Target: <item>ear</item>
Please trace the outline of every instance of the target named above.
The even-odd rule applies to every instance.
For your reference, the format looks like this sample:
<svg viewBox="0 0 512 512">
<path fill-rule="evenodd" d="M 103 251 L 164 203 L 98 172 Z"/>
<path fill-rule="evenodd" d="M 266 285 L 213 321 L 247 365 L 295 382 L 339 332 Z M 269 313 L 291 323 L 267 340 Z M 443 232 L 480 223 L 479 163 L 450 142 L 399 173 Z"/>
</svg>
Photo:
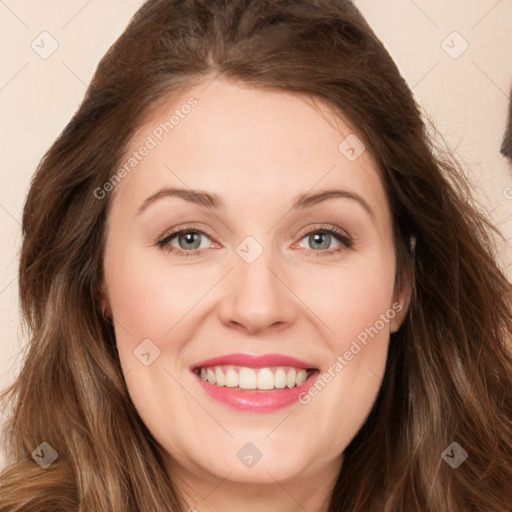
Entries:
<svg viewBox="0 0 512 512">
<path fill-rule="evenodd" d="M 395 286 L 395 290 L 393 296 L 393 300 L 392 309 L 397 313 L 390 321 L 390 329 L 392 334 L 399 330 L 407 314 L 410 305 L 412 286 L 412 277 L 410 272 L 404 272 L 403 278 L 399 279 Z"/>
</svg>

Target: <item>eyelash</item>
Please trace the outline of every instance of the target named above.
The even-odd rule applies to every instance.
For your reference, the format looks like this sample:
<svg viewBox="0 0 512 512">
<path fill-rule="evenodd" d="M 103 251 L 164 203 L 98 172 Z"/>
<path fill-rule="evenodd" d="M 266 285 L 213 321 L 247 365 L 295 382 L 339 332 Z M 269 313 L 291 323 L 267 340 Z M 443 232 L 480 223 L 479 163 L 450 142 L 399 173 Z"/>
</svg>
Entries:
<svg viewBox="0 0 512 512">
<path fill-rule="evenodd" d="M 317 257 L 326 257 L 331 256 L 345 249 L 350 249 L 353 245 L 353 240 L 343 231 L 333 226 L 320 226 L 305 233 L 301 236 L 300 240 L 313 233 L 320 233 L 332 235 L 336 239 L 343 245 L 338 248 L 329 250 L 317 251 L 310 249 L 304 249 L 312 253 Z M 200 256 L 206 249 L 197 249 L 189 251 L 178 249 L 170 245 L 170 241 L 178 235 L 185 233 L 193 233 L 203 235 L 211 239 L 213 238 L 205 231 L 186 226 L 165 235 L 163 239 L 159 240 L 156 245 L 165 250 L 178 256 L 191 257 Z"/>
</svg>

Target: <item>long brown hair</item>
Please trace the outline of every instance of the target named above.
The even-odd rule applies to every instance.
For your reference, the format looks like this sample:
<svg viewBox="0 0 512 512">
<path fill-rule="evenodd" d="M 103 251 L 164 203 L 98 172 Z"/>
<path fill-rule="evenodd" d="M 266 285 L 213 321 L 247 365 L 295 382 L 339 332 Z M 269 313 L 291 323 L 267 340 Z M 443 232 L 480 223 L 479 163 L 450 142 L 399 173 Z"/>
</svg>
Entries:
<svg viewBox="0 0 512 512">
<path fill-rule="evenodd" d="M 354 5 L 346 0 L 151 0 L 145 3 L 99 64 L 81 106 L 39 164 L 25 204 L 22 223 L 23 241 L 19 273 L 20 300 L 30 339 L 23 366 L 16 381 L 3 395 L 10 408 L 5 437 L 11 464 L 0 474 L 0 504 L 2 512 L 78 511 L 82 512 L 179 511 L 181 502 L 171 476 L 164 471 L 164 452 L 148 431 L 131 403 L 118 358 L 112 322 L 103 316 L 98 299 L 102 283 L 105 224 L 112 193 L 99 201 L 94 192 L 105 184 L 115 172 L 136 129 L 155 105 L 192 85 L 218 77 L 256 87 L 305 95 L 322 101 L 352 123 L 381 170 L 392 212 L 397 260 L 397 287 L 407 275 L 413 284 L 409 312 L 400 330 L 391 335 L 388 363 L 379 396 L 366 423 L 347 448 L 344 463 L 333 492 L 329 512 L 375 512 L 504 512 L 512 507 L 512 359 L 507 347 L 512 335 L 512 288 L 496 261 L 493 227 L 473 202 L 463 172 L 455 160 L 433 147 L 420 111 L 392 59 Z M 30 455 L 45 441 L 57 451 L 59 457 L 46 470 L 39 467 Z M 454 470 L 440 455 L 455 441 L 469 454 L 464 463 Z"/>
</svg>

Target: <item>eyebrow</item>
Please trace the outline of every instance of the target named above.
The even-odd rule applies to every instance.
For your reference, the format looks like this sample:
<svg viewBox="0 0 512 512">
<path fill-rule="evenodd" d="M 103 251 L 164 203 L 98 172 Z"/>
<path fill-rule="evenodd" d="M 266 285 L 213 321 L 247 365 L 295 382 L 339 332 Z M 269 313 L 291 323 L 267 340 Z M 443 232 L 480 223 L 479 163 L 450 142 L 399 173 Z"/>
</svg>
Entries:
<svg viewBox="0 0 512 512">
<path fill-rule="evenodd" d="M 196 205 L 208 208 L 219 209 L 223 207 L 223 203 L 221 199 L 218 195 L 204 191 L 172 187 L 168 187 L 158 191 L 147 198 L 138 209 L 137 216 L 145 210 L 152 204 L 164 198 L 178 197 Z M 348 199 L 356 201 L 370 216 L 375 222 L 375 214 L 365 199 L 355 192 L 339 189 L 330 189 L 315 193 L 305 192 L 296 197 L 291 210 L 302 210 L 313 206 L 325 201 L 340 198 Z"/>
</svg>

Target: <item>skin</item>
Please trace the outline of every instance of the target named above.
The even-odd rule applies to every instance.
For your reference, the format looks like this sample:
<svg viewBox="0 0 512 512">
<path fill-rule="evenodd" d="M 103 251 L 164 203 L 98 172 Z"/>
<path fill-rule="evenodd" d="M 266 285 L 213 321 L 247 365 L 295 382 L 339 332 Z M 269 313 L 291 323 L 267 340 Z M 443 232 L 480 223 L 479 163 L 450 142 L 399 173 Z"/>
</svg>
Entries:
<svg viewBox="0 0 512 512">
<path fill-rule="evenodd" d="M 140 148 L 154 129 L 192 96 L 199 104 L 116 186 L 109 215 L 105 259 L 104 301 L 113 314 L 121 363 L 132 399 L 144 423 L 168 454 L 167 469 L 186 498 L 184 506 L 201 511 L 297 511 L 297 503 L 311 512 L 324 510 L 343 461 L 343 451 L 365 421 L 377 396 L 385 366 L 390 333 L 398 330 L 407 310 L 409 289 L 394 290 L 396 266 L 389 206 L 377 166 L 366 150 L 352 162 L 337 147 L 354 130 L 326 107 L 290 93 L 266 91 L 217 80 L 205 88 L 205 84 L 193 87 L 158 110 L 130 141 L 129 152 Z M 308 361 L 325 373 L 350 349 L 353 340 L 399 302 L 401 310 L 349 361 L 311 401 L 272 412 L 254 413 L 236 411 L 208 397 L 189 367 L 204 359 L 237 352 L 252 354 L 280 353 Z M 177 197 L 160 198 L 138 215 L 137 211 L 147 198 L 164 187 L 172 186 L 202 190 L 219 195 L 225 207 L 217 209 L 196 205 Z M 180 256 L 155 244 L 182 226 L 207 232 L 198 239 L 202 253 L 191 257 Z M 289 210 L 298 194 L 333 188 L 348 190 L 361 196 L 373 211 L 373 217 L 354 199 L 337 197 L 302 210 Z M 134 349 L 147 338 L 159 348 L 161 354 L 147 367 L 134 356 Z M 235 249 L 248 236 L 252 236 L 264 251 L 250 264 Z M 337 227 L 353 239 L 349 249 L 333 236 L 314 242 L 321 226 Z M 237 458 L 237 452 L 250 441 L 263 455 L 250 469 Z M 169 246 L 192 252 L 198 245 L 175 236 Z M 340 250 L 328 256 L 330 248 Z"/>
</svg>

